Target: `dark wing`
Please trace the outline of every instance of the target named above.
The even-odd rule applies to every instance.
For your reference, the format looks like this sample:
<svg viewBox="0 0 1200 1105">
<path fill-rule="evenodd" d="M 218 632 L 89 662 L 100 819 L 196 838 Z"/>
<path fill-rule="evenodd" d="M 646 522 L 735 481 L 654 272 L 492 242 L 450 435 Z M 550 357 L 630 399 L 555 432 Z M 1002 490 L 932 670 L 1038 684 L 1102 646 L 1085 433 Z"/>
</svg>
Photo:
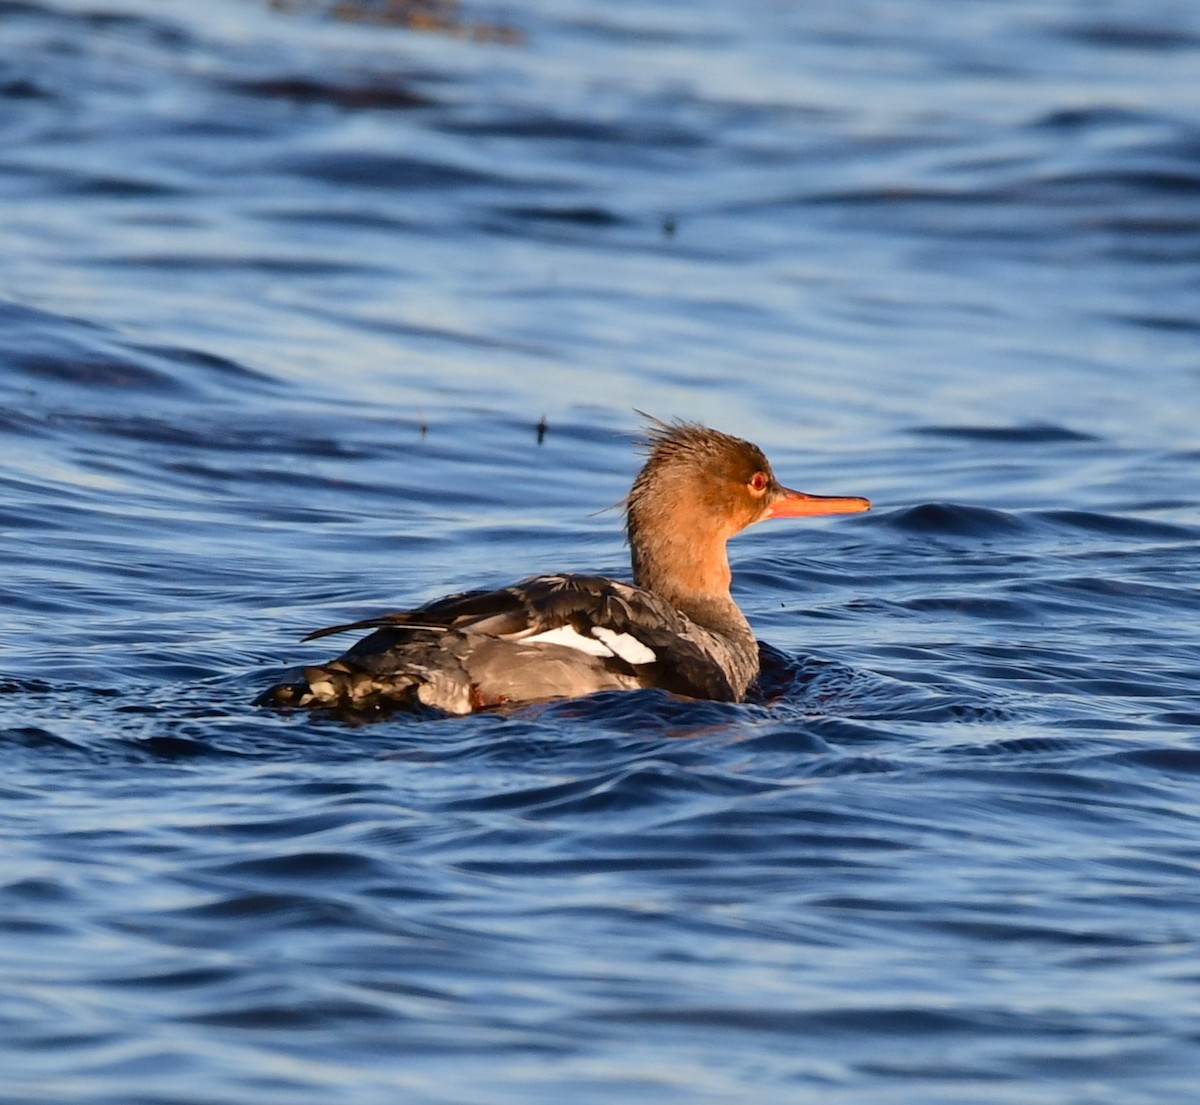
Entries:
<svg viewBox="0 0 1200 1105">
<path fill-rule="evenodd" d="M 350 623 L 318 629 L 307 634 L 302 640 L 309 641 L 344 632 L 372 629 L 425 630 L 440 632 L 461 627 L 477 621 L 519 611 L 521 604 L 514 592 L 515 587 L 492 591 L 478 590 L 450 595 L 409 611 L 392 612 Z"/>
<path fill-rule="evenodd" d="M 696 624 L 654 593 L 608 578 L 577 575 L 551 575 L 530 578 L 501 590 L 465 592 L 439 599 L 413 610 L 392 613 L 310 633 L 305 641 L 344 631 L 373 629 L 377 631 L 353 646 L 346 655 L 355 660 L 384 651 L 424 633 L 460 633 L 518 640 L 566 627 L 593 638 L 595 628 L 632 637 L 655 655 L 653 662 L 636 666 L 648 685 L 691 696 L 723 700 L 736 699 L 721 661 L 722 639 Z"/>
<path fill-rule="evenodd" d="M 737 699 L 721 661 L 726 642 L 694 622 L 656 594 L 631 585 L 598 576 L 546 577 L 526 583 L 556 582 L 552 589 L 532 591 L 532 607 L 546 630 L 567 624 L 585 636 L 597 628 L 631 636 L 656 655 L 652 665 L 644 665 L 647 684 L 685 695 L 720 700 Z"/>
</svg>

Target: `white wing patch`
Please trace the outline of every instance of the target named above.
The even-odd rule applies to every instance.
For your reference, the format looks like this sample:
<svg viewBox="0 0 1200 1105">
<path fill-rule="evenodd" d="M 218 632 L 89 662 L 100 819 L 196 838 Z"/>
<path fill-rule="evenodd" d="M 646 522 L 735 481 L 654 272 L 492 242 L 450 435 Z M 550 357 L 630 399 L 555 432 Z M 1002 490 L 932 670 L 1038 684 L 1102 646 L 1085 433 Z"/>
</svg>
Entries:
<svg viewBox="0 0 1200 1105">
<path fill-rule="evenodd" d="M 656 659 L 656 654 L 633 636 L 598 626 L 593 628 L 591 636 L 582 634 L 570 626 L 562 626 L 523 639 L 525 643 L 551 643 L 574 649 L 598 657 L 618 657 L 633 665 L 652 664 Z"/>
<path fill-rule="evenodd" d="M 594 626 L 591 634 L 608 646 L 613 653 L 632 665 L 641 665 L 655 662 L 656 654 L 638 639 L 629 634 L 619 633 L 602 626 Z"/>
<path fill-rule="evenodd" d="M 600 657 L 610 657 L 615 653 L 598 640 L 581 634 L 568 624 L 531 636 L 525 637 L 522 643 L 546 643 L 560 645 Z"/>
</svg>

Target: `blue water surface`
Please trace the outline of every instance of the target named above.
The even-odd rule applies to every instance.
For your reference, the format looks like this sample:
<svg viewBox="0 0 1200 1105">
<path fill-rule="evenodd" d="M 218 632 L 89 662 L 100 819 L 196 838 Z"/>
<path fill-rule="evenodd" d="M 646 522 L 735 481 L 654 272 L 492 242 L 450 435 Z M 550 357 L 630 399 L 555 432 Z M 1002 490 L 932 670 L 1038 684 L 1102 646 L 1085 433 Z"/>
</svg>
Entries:
<svg viewBox="0 0 1200 1105">
<path fill-rule="evenodd" d="M 84 1105 L 708 1105 L 1156 1105 L 1200 1101 L 1200 517 L 1200 7 L 1142 0 L 918 0 L 440 3 L 231 0 L 14 0 L 0 4 L 0 933 L 0 1103 Z M 759 526 L 732 545 L 736 595 L 764 643 L 762 686 L 741 706 L 624 693 L 463 720 L 400 716 L 370 724 L 253 708 L 259 690 L 332 649 L 305 630 L 551 569 L 625 574 L 619 503 L 637 466 L 637 410 L 704 421 L 760 442 L 789 486 L 873 498 L 871 514 Z"/>
</svg>

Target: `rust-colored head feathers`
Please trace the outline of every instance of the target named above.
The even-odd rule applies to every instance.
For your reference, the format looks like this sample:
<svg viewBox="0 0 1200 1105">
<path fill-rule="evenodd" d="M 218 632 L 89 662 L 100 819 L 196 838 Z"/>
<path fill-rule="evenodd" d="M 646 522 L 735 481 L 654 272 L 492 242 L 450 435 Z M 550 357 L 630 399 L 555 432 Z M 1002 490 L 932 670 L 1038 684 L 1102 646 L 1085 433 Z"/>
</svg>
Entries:
<svg viewBox="0 0 1200 1105">
<path fill-rule="evenodd" d="M 728 601 L 730 575 L 725 547 L 727 540 L 749 525 L 767 518 L 854 512 L 869 509 L 869 502 L 863 498 L 811 496 L 780 485 L 764 453 L 754 444 L 695 423 L 650 420 L 644 446 L 647 457 L 626 501 L 627 527 L 636 584 L 658 592 L 687 610 L 690 596 L 702 596 L 704 603 Z"/>
</svg>

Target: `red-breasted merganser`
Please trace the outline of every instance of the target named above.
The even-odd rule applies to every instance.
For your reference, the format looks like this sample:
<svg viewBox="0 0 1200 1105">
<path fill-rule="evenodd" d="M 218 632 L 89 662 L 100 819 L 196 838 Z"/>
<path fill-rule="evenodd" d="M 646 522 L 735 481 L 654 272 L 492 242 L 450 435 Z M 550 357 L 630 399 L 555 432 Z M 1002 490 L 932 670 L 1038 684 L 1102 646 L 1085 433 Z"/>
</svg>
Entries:
<svg viewBox="0 0 1200 1105">
<path fill-rule="evenodd" d="M 471 591 L 436 600 L 416 609 L 311 632 L 306 640 L 349 630 L 375 629 L 335 661 L 305 668 L 301 682 L 273 686 L 257 699 L 260 705 L 367 710 L 422 704 L 455 714 L 620 689 L 659 688 L 691 697 L 740 702 L 759 671 L 758 647 L 751 627 L 731 596 L 726 541 L 750 524 L 770 518 L 858 512 L 871 508 L 866 498 L 807 495 L 779 485 L 763 452 L 751 443 L 696 424 L 653 422 L 649 430 L 646 460 L 625 503 L 634 583 L 574 574 L 536 576 L 503 589 Z"/>
</svg>

